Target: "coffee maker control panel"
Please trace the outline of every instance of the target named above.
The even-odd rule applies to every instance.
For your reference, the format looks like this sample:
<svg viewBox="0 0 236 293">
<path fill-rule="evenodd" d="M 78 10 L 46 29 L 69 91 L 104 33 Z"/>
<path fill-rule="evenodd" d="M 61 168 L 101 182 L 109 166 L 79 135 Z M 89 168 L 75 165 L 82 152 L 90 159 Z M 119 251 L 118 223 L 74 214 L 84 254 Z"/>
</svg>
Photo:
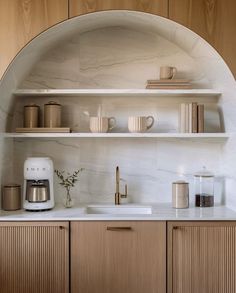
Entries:
<svg viewBox="0 0 236 293">
<path fill-rule="evenodd" d="M 26 160 L 24 166 L 24 178 L 27 179 L 44 179 L 53 176 L 53 171 L 54 173 L 52 161 L 48 158 L 44 158 L 43 162 L 41 158 L 30 158 Z"/>
</svg>

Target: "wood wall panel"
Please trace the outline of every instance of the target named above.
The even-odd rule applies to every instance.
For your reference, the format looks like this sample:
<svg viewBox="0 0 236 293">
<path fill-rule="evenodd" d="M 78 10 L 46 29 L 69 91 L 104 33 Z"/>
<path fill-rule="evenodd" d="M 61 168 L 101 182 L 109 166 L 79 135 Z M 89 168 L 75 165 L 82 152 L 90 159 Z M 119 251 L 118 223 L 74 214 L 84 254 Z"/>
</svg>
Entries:
<svg viewBox="0 0 236 293">
<path fill-rule="evenodd" d="M 168 266 L 169 270 L 168 279 L 168 293 L 236 293 L 236 225 L 234 222 L 224 223 L 225 222 L 218 223 L 216 222 L 212 223 L 208 222 L 194 223 L 189 222 L 182 223 L 172 223 L 168 225 L 168 252 L 169 262 Z"/>
<path fill-rule="evenodd" d="M 166 293 L 166 222 L 118 222 L 71 222 L 71 292 L 74 293 L 112 293 L 142 293 L 146 292 L 151 293 Z M 115 227 L 130 227 L 130 230 L 107 231 L 107 227 Z"/>
<path fill-rule="evenodd" d="M 26 44 L 34 37 L 51 26 L 68 18 L 68 0 L 0 0 L 0 78 L 10 62 L 21 48 Z"/>
<path fill-rule="evenodd" d="M 236 77 L 236 60 L 235 56 L 236 48 L 236 1 L 234 0 L 169 0 L 169 18 L 184 25 L 197 33 L 209 42 L 222 56 L 228 64 L 235 77 Z"/>
<path fill-rule="evenodd" d="M 159 15 L 166 17 L 168 16 L 168 0 L 69 0 L 69 4 L 70 10 L 69 8 L 70 17 L 78 16 L 79 15 L 97 11 L 117 9 L 122 9 L 142 11 Z"/>
<path fill-rule="evenodd" d="M 8 223 L 0 222 L 0 293 L 69 293 L 69 224 L 64 222 L 50 223 Z"/>
</svg>

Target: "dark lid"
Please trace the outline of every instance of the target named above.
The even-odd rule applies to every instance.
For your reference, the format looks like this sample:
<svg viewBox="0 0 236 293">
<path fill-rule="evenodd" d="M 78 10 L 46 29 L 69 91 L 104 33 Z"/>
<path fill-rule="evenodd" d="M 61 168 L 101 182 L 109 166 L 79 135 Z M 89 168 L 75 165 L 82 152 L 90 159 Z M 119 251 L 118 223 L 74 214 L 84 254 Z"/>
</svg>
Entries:
<svg viewBox="0 0 236 293">
<path fill-rule="evenodd" d="M 45 104 L 45 106 L 52 105 L 60 106 L 62 105 L 54 101 L 49 101 L 49 102 Z"/>
<path fill-rule="evenodd" d="M 3 186 L 5 188 L 16 188 L 17 186 L 17 188 L 22 186 L 18 184 L 8 184 Z"/>
<path fill-rule="evenodd" d="M 189 183 L 183 180 L 179 180 L 172 183 L 173 184 L 189 184 Z"/>
<path fill-rule="evenodd" d="M 27 105 L 23 106 L 25 107 L 39 107 L 39 105 L 35 104 L 29 104 Z"/>
</svg>

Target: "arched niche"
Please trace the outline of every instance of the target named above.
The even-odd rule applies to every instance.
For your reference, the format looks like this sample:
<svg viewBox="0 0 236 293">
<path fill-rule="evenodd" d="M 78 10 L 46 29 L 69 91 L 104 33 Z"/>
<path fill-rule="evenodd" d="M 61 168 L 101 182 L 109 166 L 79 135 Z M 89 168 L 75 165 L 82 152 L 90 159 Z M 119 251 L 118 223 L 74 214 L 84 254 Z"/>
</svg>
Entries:
<svg viewBox="0 0 236 293">
<path fill-rule="evenodd" d="M 227 143 L 221 144 L 206 142 L 186 142 L 186 148 L 188 155 L 176 163 L 172 162 L 164 173 L 160 174 L 167 152 L 167 158 L 175 153 L 176 149 L 183 151 L 182 142 L 173 141 L 167 149 L 164 144 L 160 146 L 160 152 L 162 156 L 157 155 L 160 165 L 155 176 L 161 176 L 160 190 L 164 191 L 171 181 L 184 174 L 189 180 L 192 173 L 205 161 L 207 165 L 216 169 L 217 175 L 223 174 L 226 179 L 224 194 L 229 194 L 227 202 L 231 201 L 232 186 L 236 185 L 231 175 L 236 169 L 232 160 L 235 142 L 234 133 L 236 128 L 235 107 L 235 81 L 232 74 L 223 59 L 209 44 L 196 34 L 188 29 L 172 21 L 165 18 L 140 12 L 128 11 L 104 11 L 76 17 L 58 24 L 44 32 L 32 40 L 14 59 L 5 73 L 0 84 L 0 91 L 1 107 L 0 111 L 1 129 L 3 136 L 1 144 L 2 165 L 7 166 L 4 172 L 14 175 L 14 169 L 21 170 L 24 156 L 41 152 L 32 140 L 32 147 L 23 147 L 25 152 L 16 150 L 18 144 L 4 137 L 4 132 L 14 130 L 22 115 L 20 108 L 23 103 L 20 97 L 15 96 L 13 92 L 18 89 L 77 88 L 145 88 L 146 79 L 158 77 L 160 65 L 172 65 L 178 67 L 178 78 L 190 78 L 195 88 L 214 89 L 222 93 L 217 105 L 221 118 L 224 130 L 231 133 L 231 137 Z M 158 119 L 163 122 L 158 130 L 178 131 L 172 125 L 176 119 L 171 116 L 171 105 L 175 100 L 170 98 L 168 116 L 164 110 Z M 115 100 L 111 107 L 107 98 L 104 102 L 111 113 L 121 103 Z M 190 167 L 192 153 L 199 159 L 195 167 Z M 172 175 L 168 175 L 167 184 L 162 184 L 169 169 Z M 134 143 L 124 142 L 127 149 L 134 147 Z M 133 106 L 128 99 L 123 107 Z M 139 186 L 138 193 L 149 191 Z M 20 171 L 16 171 L 16 178 L 22 178 Z M 143 143 L 150 144 L 150 149 L 153 142 L 149 140 Z M 112 142 L 107 142 L 107 148 L 112 147 Z M 142 102 L 137 98 L 137 103 L 141 108 Z M 131 174 L 134 169 L 130 168 L 127 172 Z M 154 185 L 153 189 L 149 192 L 154 195 Z M 155 155 L 156 150 L 149 150 Z M 97 105 L 94 99 L 91 104 Z M 153 105 L 157 102 L 149 101 Z M 210 116 L 209 121 L 215 119 Z M 141 151 L 137 149 L 137 155 Z M 25 144 L 22 140 L 21 146 Z M 16 155 L 18 151 L 19 160 Z M 215 158 L 217 164 L 213 163 Z M 76 131 L 76 121 L 74 126 Z M 168 200 L 170 195 L 168 190 Z M 2 178 L 6 177 L 3 173 Z"/>
</svg>

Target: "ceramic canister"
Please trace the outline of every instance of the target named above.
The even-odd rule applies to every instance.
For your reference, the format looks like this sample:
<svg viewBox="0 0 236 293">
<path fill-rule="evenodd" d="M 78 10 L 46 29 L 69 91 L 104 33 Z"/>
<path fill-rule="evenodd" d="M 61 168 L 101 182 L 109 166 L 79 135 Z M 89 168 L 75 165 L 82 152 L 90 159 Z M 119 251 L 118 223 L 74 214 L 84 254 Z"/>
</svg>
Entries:
<svg viewBox="0 0 236 293">
<path fill-rule="evenodd" d="M 44 127 L 55 128 L 61 127 L 61 105 L 53 101 L 50 101 L 50 102 L 44 105 Z"/>
<path fill-rule="evenodd" d="M 34 128 L 39 127 L 39 106 L 35 104 L 31 104 L 29 105 L 25 105 L 24 108 L 24 127 L 27 128 Z"/>
<path fill-rule="evenodd" d="M 172 207 L 175 208 L 188 208 L 189 206 L 189 183 L 184 181 L 177 181 L 172 183 Z"/>
<path fill-rule="evenodd" d="M 11 211 L 21 209 L 21 186 L 16 184 L 10 184 L 12 185 L 7 185 L 3 186 L 2 199 L 2 209 L 7 211 Z"/>
</svg>

